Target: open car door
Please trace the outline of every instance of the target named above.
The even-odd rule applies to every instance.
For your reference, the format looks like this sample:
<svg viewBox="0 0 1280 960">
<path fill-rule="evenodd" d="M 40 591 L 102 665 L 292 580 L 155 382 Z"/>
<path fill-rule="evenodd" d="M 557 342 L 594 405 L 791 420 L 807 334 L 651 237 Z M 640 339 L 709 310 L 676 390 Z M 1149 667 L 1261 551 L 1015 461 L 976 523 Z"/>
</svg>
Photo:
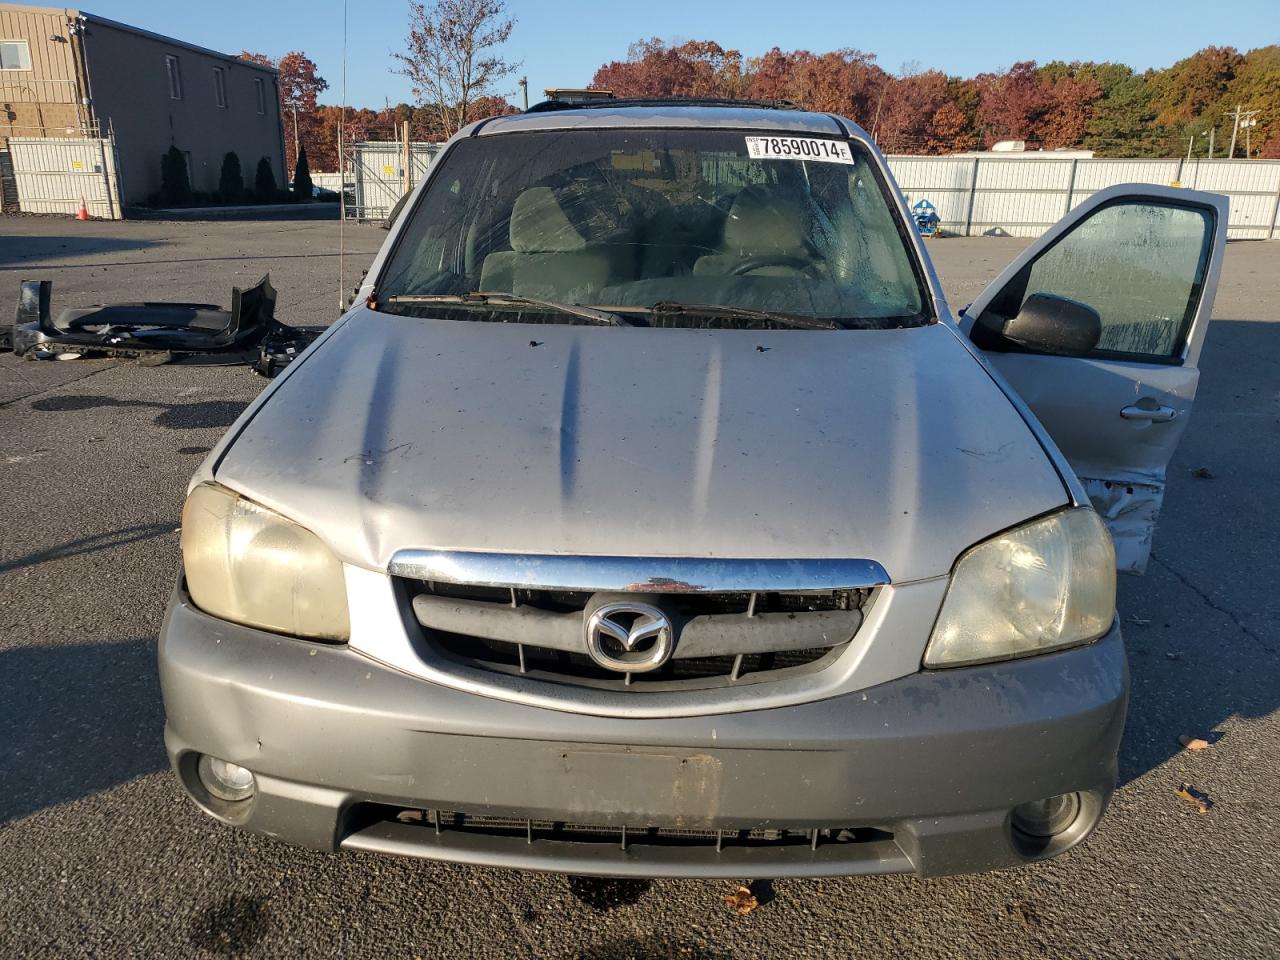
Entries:
<svg viewBox="0 0 1280 960">
<path fill-rule="evenodd" d="M 1028 248 L 962 313 L 961 327 L 1034 412 L 1075 471 L 1113 535 L 1119 570 L 1138 573 L 1144 571 L 1165 486 L 1166 469 L 1187 424 L 1199 380 L 1198 362 L 1212 310 L 1226 239 L 1227 199 L 1218 195 L 1143 184 L 1115 185 L 1089 197 Z"/>
</svg>

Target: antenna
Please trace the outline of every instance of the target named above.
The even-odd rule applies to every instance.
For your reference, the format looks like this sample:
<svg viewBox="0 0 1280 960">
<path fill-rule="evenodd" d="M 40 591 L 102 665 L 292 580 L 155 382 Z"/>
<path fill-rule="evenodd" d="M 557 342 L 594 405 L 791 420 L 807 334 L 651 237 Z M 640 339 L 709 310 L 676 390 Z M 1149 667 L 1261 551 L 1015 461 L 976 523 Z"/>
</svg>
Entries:
<svg viewBox="0 0 1280 960">
<path fill-rule="evenodd" d="M 342 63 L 342 102 L 338 127 L 338 137 L 339 185 L 341 193 L 339 232 L 339 280 L 338 293 L 339 317 L 346 310 L 345 287 L 345 222 L 346 216 L 345 193 L 345 160 L 344 141 L 345 119 L 347 107 L 347 0 L 343 1 Z"/>
</svg>

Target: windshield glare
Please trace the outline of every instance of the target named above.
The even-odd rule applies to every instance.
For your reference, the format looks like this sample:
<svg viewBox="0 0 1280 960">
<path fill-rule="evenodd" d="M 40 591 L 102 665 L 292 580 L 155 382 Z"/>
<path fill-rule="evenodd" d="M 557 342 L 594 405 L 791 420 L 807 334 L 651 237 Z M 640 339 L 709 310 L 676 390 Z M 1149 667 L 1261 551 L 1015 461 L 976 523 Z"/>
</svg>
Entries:
<svg viewBox="0 0 1280 960">
<path fill-rule="evenodd" d="M 921 286 L 887 200 L 887 190 L 865 150 L 856 141 L 716 130 L 594 130 L 521 132 L 462 140 L 448 151 L 407 225 L 378 286 L 377 299 L 384 304 L 395 296 L 497 293 L 634 312 L 660 304 L 702 304 L 835 319 L 852 326 L 902 326 L 924 322 Z"/>
</svg>

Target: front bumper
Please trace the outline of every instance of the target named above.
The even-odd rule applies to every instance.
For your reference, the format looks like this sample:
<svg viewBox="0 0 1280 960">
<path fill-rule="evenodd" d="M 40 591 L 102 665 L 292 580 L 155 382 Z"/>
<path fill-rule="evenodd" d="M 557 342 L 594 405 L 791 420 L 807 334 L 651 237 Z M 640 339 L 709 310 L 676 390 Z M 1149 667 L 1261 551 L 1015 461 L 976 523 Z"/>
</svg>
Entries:
<svg viewBox="0 0 1280 960">
<path fill-rule="evenodd" d="M 707 716 L 634 719 L 593 717 L 490 699 L 407 676 L 346 648 L 291 639 L 227 623 L 199 612 L 179 589 L 170 605 L 160 639 L 159 666 L 167 717 L 164 741 L 183 788 L 209 813 L 239 827 L 322 850 L 359 849 L 487 865 L 615 876 L 770 877 L 905 872 L 934 875 L 1008 867 L 1057 854 L 1084 839 L 1097 822 L 1113 787 L 1127 696 L 1127 668 L 1118 628 L 1088 647 L 1007 663 L 917 674 L 844 696 L 782 708 Z M 1010 827 L 1009 812 L 1018 803 L 1079 791 L 1082 810 L 1074 826 L 1052 840 L 1033 842 Z M 230 805 L 206 794 L 195 773 L 200 753 L 245 765 L 257 778 L 255 798 Z M 759 829 L 814 837 L 815 843 L 777 842 Z M 472 819 L 453 819 L 419 811 L 460 811 Z M 575 834 L 558 829 L 566 823 L 593 825 Z"/>
</svg>

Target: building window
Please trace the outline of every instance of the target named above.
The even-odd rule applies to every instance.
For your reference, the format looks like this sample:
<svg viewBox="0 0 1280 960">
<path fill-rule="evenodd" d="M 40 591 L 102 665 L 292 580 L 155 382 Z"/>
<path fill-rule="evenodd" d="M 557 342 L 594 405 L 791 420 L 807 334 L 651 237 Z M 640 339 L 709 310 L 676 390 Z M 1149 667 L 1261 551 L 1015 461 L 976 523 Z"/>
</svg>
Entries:
<svg viewBox="0 0 1280 960">
<path fill-rule="evenodd" d="M 263 79 L 258 78 L 254 80 L 257 103 L 257 113 L 261 115 L 266 113 L 266 102 L 265 83 Z"/>
<path fill-rule="evenodd" d="M 168 82 L 170 99 L 177 100 L 183 99 L 179 57 L 172 55 L 166 55 L 165 60 Z"/>
<path fill-rule="evenodd" d="M 213 74 L 215 98 L 217 106 L 223 108 L 227 107 L 225 80 L 225 70 L 222 68 L 213 68 Z"/>
<path fill-rule="evenodd" d="M 0 44 L 0 69 L 7 70 L 31 70 L 31 63 L 28 42 L 24 40 L 2 40 Z"/>
</svg>

